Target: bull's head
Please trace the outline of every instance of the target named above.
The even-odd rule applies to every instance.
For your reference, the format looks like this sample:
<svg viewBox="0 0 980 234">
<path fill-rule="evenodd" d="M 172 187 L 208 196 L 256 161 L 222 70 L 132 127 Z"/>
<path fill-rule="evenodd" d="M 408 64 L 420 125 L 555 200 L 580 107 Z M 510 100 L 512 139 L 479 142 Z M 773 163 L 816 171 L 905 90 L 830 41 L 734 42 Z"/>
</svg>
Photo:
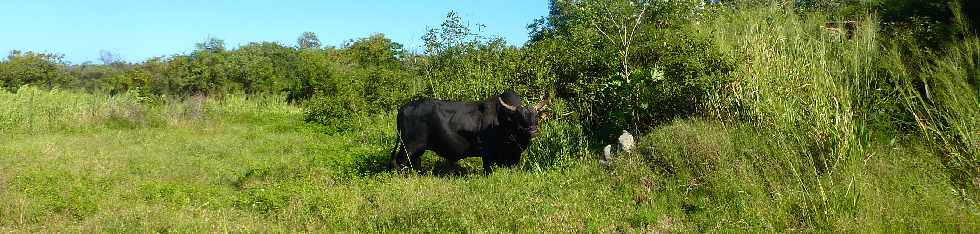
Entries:
<svg viewBox="0 0 980 234">
<path fill-rule="evenodd" d="M 499 106 L 498 117 L 500 125 L 498 138 L 504 146 L 513 146 L 494 149 L 498 152 L 496 160 L 500 165 L 515 165 L 519 162 L 521 154 L 529 146 L 532 139 L 538 135 L 540 122 L 546 115 L 544 110 L 550 100 L 550 95 L 545 94 L 540 101 L 531 108 L 523 107 L 519 104 L 521 99 L 515 95 L 510 90 L 498 97 Z M 516 104 L 508 104 L 508 100 L 511 103 Z"/>
<path fill-rule="evenodd" d="M 531 138 L 538 136 L 539 126 L 539 122 L 546 117 L 545 108 L 550 101 L 550 96 L 547 92 L 536 105 L 530 108 L 507 104 L 503 99 L 498 97 L 498 100 L 507 113 L 506 122 L 516 125 L 513 129 L 517 130 L 518 139 L 523 146 L 527 145 Z"/>
</svg>

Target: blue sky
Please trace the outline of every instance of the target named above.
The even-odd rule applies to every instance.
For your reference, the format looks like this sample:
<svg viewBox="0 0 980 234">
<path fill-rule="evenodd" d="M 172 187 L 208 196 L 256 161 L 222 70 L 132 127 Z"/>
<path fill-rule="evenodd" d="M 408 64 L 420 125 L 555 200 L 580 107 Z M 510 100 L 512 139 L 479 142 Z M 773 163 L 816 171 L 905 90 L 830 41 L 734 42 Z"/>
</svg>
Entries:
<svg viewBox="0 0 980 234">
<path fill-rule="evenodd" d="M 137 1 L 107 0 L 95 1 L 43 0 L 1 0 L 0 5 L 0 53 L 6 55 L 11 49 L 64 54 L 66 61 L 73 63 L 98 60 L 100 50 L 108 50 L 131 62 L 139 62 L 151 57 L 186 53 L 192 50 L 195 44 L 209 37 L 224 39 L 227 47 L 231 48 L 251 42 L 266 41 L 277 41 L 289 46 L 295 45 L 297 37 L 304 31 L 314 31 L 324 45 L 340 46 L 346 40 L 364 37 L 380 32 L 411 50 L 421 51 L 422 39 L 427 27 L 438 27 L 450 9 L 456 11 L 468 23 L 486 25 L 485 33 L 502 37 L 511 44 L 520 45 L 528 39 L 526 25 L 549 12 L 547 0 L 482 0 L 405 1 L 389 0 L 326 1 L 231 1 L 227 0 L 197 1 L 176 0 L 170 1 L 149 0 Z"/>
</svg>

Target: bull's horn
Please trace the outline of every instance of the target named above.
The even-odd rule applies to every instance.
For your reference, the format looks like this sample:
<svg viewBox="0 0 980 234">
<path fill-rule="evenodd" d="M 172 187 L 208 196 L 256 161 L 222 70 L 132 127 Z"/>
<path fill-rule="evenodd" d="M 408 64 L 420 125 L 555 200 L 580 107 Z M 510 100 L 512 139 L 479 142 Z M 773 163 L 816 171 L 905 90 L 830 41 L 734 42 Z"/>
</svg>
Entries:
<svg viewBox="0 0 980 234">
<path fill-rule="evenodd" d="M 501 97 L 498 97 L 498 100 L 503 107 L 510 111 L 516 111 L 518 107 L 510 105 L 503 101 Z"/>
<path fill-rule="evenodd" d="M 550 101 L 551 98 L 550 93 L 546 92 L 539 102 L 533 106 L 534 110 L 540 110 L 547 106 L 547 105 Z"/>
</svg>

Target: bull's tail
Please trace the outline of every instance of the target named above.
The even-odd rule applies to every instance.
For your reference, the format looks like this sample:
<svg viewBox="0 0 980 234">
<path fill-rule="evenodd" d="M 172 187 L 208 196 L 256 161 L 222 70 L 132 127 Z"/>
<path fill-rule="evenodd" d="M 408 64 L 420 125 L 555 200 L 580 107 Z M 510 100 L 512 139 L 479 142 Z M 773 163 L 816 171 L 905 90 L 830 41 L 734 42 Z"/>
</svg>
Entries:
<svg viewBox="0 0 980 234">
<path fill-rule="evenodd" d="M 391 154 L 392 156 L 392 160 L 398 154 L 401 149 L 400 150 L 401 142 L 400 138 L 399 136 L 396 140 L 394 147 L 392 150 Z"/>
<path fill-rule="evenodd" d="M 404 150 L 404 146 L 400 132 L 399 130 L 396 134 L 396 140 L 394 148 L 392 150 L 390 160 L 390 165 L 391 169 L 398 169 L 399 165 L 398 161 Z"/>
</svg>

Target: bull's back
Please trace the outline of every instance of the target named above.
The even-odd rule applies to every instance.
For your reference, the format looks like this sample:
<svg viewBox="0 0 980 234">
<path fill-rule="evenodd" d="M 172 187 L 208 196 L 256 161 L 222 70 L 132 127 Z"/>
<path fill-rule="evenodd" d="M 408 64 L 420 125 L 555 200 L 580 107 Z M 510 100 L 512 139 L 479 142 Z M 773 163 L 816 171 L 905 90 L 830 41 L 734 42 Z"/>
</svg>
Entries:
<svg viewBox="0 0 980 234">
<path fill-rule="evenodd" d="M 447 101 L 431 99 L 419 99 L 407 103 L 400 107 L 397 116 L 397 127 L 403 139 L 407 141 L 424 141 L 431 135 L 435 134 L 434 130 L 439 124 L 439 122 L 447 121 L 438 114 L 444 109 Z"/>
<path fill-rule="evenodd" d="M 441 152 L 440 156 L 451 158 L 457 154 L 462 154 L 470 149 L 475 140 L 475 132 L 480 130 L 479 123 L 480 113 L 478 104 L 429 99 L 422 99 L 407 103 L 400 108 L 397 117 L 398 129 L 404 143 Z"/>
<path fill-rule="evenodd" d="M 407 103 L 401 106 L 398 113 L 397 120 L 399 124 L 413 122 L 425 122 L 431 124 L 435 124 L 465 121 L 471 121 L 472 119 L 479 118 L 479 104 L 431 99 L 419 99 Z"/>
<path fill-rule="evenodd" d="M 422 120 L 426 117 L 425 114 L 433 111 L 435 107 L 435 100 L 427 99 L 421 99 L 408 102 L 400 107 L 396 119 L 398 131 L 402 138 L 414 138 L 411 134 L 415 135 L 419 134 L 418 129 L 421 128 L 427 128 L 427 122 Z"/>
<path fill-rule="evenodd" d="M 432 115 L 437 112 L 444 104 L 445 101 L 430 99 L 422 99 L 409 102 L 401 106 L 398 111 L 397 122 L 400 129 L 403 124 L 421 124 L 427 122 L 426 119 L 436 118 L 437 117 Z"/>
</svg>

